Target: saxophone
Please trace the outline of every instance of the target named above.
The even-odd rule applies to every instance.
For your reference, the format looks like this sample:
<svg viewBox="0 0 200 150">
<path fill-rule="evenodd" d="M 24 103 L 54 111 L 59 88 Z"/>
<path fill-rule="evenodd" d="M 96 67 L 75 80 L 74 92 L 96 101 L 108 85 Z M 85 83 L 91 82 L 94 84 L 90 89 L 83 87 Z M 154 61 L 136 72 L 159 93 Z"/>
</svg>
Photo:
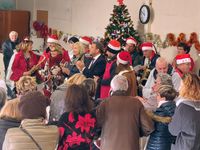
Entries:
<svg viewBox="0 0 200 150">
<path fill-rule="evenodd" d="M 148 77 L 151 71 L 148 67 L 144 67 L 146 68 L 144 69 L 141 77 L 139 81 L 138 80 L 139 87 L 141 87 L 145 86 L 146 83 L 148 79 Z"/>
</svg>

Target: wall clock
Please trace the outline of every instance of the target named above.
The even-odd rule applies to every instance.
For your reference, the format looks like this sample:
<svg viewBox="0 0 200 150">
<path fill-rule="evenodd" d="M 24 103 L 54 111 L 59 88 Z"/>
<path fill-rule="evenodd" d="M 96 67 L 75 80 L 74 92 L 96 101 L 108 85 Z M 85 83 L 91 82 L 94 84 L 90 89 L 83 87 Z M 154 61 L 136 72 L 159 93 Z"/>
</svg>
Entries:
<svg viewBox="0 0 200 150">
<path fill-rule="evenodd" d="M 150 18 L 150 10 L 149 6 L 145 5 L 142 5 L 139 11 L 139 19 L 142 24 L 145 24 L 149 22 Z"/>
</svg>

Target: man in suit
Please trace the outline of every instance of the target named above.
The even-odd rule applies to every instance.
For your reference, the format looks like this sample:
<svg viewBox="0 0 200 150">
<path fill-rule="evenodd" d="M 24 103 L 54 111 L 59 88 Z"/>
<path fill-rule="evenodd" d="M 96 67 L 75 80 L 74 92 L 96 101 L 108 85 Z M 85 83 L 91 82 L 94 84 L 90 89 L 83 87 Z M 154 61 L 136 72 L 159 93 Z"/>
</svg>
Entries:
<svg viewBox="0 0 200 150">
<path fill-rule="evenodd" d="M 93 42 L 90 47 L 90 48 L 89 52 L 92 57 L 92 59 L 89 64 L 85 66 L 84 62 L 80 61 L 77 62 L 76 65 L 80 72 L 81 72 L 88 78 L 92 78 L 97 77 L 102 78 L 103 75 L 105 70 L 106 64 L 106 60 L 104 55 L 103 54 L 103 45 L 101 43 L 97 42 Z M 99 87 L 97 84 L 97 89 L 96 98 L 99 97 L 100 91 L 98 87 Z"/>
<path fill-rule="evenodd" d="M 106 60 L 103 54 L 102 55 L 103 51 L 103 47 L 101 43 L 97 42 L 93 42 L 91 45 L 89 52 L 92 57 L 92 59 L 88 65 L 86 67 L 83 62 L 79 61 L 76 64 L 77 67 L 80 71 L 81 72 L 88 78 L 94 78 L 94 76 L 97 76 L 102 77 L 105 70 L 106 62 Z"/>
</svg>

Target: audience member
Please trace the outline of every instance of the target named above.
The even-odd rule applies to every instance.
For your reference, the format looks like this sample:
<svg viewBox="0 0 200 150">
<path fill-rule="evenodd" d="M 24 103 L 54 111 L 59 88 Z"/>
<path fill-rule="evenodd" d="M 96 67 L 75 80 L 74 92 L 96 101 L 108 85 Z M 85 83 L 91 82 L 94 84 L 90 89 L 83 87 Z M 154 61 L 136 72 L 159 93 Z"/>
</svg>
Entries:
<svg viewBox="0 0 200 150">
<path fill-rule="evenodd" d="M 146 136 L 150 134 L 154 129 L 152 120 L 148 117 L 144 110 L 142 103 L 137 99 L 131 96 L 127 96 L 126 92 L 128 88 L 128 82 L 125 76 L 120 75 L 116 75 L 111 82 L 111 96 L 103 101 L 97 109 L 97 113 L 98 127 L 102 127 L 101 138 L 101 142 L 100 149 L 103 150 L 113 149 L 114 150 L 133 150 L 131 149 L 139 150 L 139 136 Z"/>
<path fill-rule="evenodd" d="M 58 87 L 52 94 L 50 98 L 51 100 L 50 106 L 50 110 L 49 115 L 50 113 L 49 119 L 49 123 L 52 124 L 57 124 L 57 122 L 61 116 L 65 111 L 65 100 L 66 92 L 68 88 L 68 86 L 75 84 L 79 85 L 80 84 L 86 79 L 85 76 L 79 73 L 77 74 L 75 74 L 71 77 L 63 84 L 59 86 Z"/>
<path fill-rule="evenodd" d="M 60 150 L 66 150 L 79 149 L 90 150 L 92 142 L 96 134 L 95 130 L 96 126 L 96 117 L 95 112 L 91 110 L 93 108 L 91 99 L 89 97 L 87 90 L 83 87 L 79 85 L 71 85 L 70 87 L 69 85 L 66 95 L 66 102 L 65 100 L 66 111 L 61 117 L 59 120 L 58 125 L 60 133 L 60 138 L 58 148 Z"/>
<path fill-rule="evenodd" d="M 200 145 L 199 141 L 200 137 L 200 125 L 199 127 L 200 121 L 200 117 L 199 119 L 200 113 L 200 81 L 199 77 L 195 74 L 191 74 L 189 73 L 185 75 L 184 75 L 183 79 L 181 83 L 179 95 L 179 98 L 176 103 L 177 109 L 176 107 L 175 113 L 172 118 L 172 120 L 169 125 L 169 130 L 172 135 L 176 136 L 176 139 L 175 144 L 172 145 L 171 150 L 198 150 L 200 149 Z"/>
<path fill-rule="evenodd" d="M 18 127 L 20 126 L 21 119 L 21 115 L 19 111 L 18 107 L 20 100 L 18 99 L 13 100 L 7 101 L 3 107 L 0 112 L 0 150 L 2 150 L 2 147 L 7 130 L 11 128 Z"/>
<path fill-rule="evenodd" d="M 162 85 L 158 88 L 157 95 L 157 99 L 158 105 L 157 109 L 153 112 L 149 113 L 151 117 L 155 123 L 155 130 L 152 132 L 148 141 L 147 148 L 146 150 L 153 150 L 157 149 L 162 150 L 170 150 L 171 148 L 171 144 L 174 143 L 175 139 L 169 132 L 168 127 L 169 122 L 170 122 L 175 110 L 175 106 L 176 107 L 174 99 L 176 98 L 178 93 L 176 91 L 172 86 L 168 85 Z"/>
<path fill-rule="evenodd" d="M 3 149 L 6 150 L 10 150 L 14 148 L 15 150 L 28 149 L 32 149 L 55 150 L 58 141 L 59 135 L 58 128 L 55 126 L 50 126 L 45 124 L 46 114 L 46 108 L 49 103 L 48 99 L 41 92 L 33 91 L 34 92 L 30 92 L 25 95 L 21 97 L 19 105 L 19 110 L 21 114 L 22 118 L 22 120 L 21 124 L 19 128 L 12 128 L 7 131 L 3 145 Z"/>
<path fill-rule="evenodd" d="M 31 91 L 33 91 L 37 90 L 37 88 L 36 79 L 34 77 L 28 76 L 22 76 L 16 83 L 16 87 L 17 97 L 19 97 L 19 98 L 27 93 Z"/>
<path fill-rule="evenodd" d="M 87 91 L 90 98 L 94 103 L 95 106 L 97 106 L 99 102 L 99 101 L 95 99 L 96 89 L 96 83 L 93 79 L 89 78 L 85 79 L 81 85 L 86 88 Z"/>
</svg>

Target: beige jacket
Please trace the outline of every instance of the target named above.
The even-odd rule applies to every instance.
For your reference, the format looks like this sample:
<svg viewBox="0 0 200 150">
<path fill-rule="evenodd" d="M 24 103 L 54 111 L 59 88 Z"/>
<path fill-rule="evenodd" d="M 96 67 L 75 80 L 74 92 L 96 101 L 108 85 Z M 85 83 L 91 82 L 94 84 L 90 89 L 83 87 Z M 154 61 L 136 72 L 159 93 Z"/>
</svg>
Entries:
<svg viewBox="0 0 200 150">
<path fill-rule="evenodd" d="M 59 139 L 59 132 L 57 127 L 55 126 L 49 125 L 45 125 L 43 119 L 26 119 L 22 121 L 21 126 L 28 131 L 37 142 L 43 150 L 55 150 L 57 144 Z M 19 128 L 12 128 L 7 131 L 3 145 L 3 150 L 30 150 L 28 149 L 34 150 L 38 150 L 37 146 L 35 144 L 30 137 L 26 134 Z"/>
</svg>

